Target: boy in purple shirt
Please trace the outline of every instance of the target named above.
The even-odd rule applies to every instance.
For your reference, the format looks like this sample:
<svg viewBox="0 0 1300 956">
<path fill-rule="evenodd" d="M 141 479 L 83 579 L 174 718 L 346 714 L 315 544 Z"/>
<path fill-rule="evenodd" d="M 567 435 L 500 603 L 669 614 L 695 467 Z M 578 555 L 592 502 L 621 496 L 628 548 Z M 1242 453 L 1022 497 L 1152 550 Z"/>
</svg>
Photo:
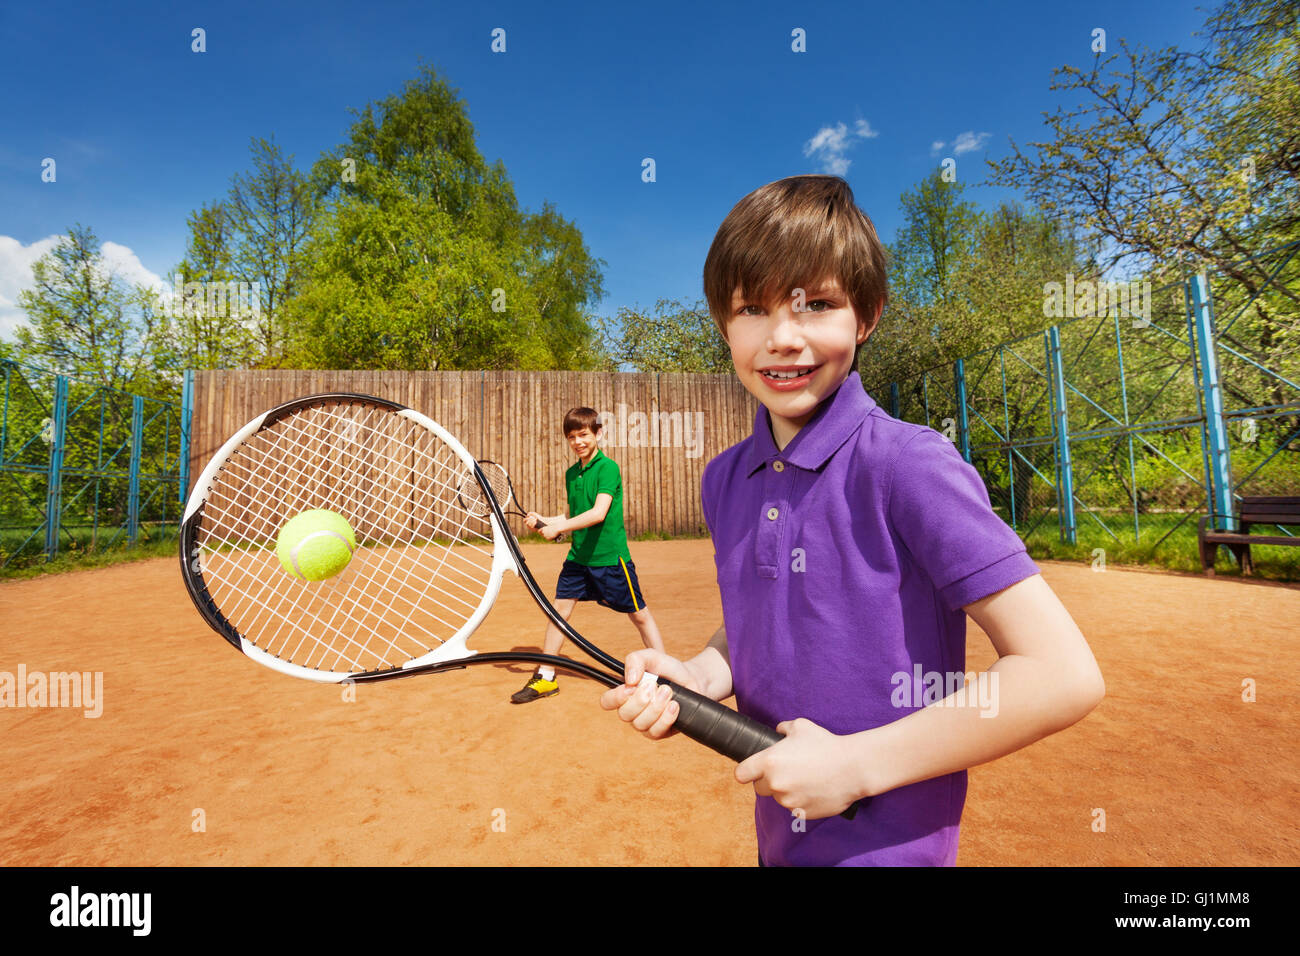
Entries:
<svg viewBox="0 0 1300 956">
<path fill-rule="evenodd" d="M 601 703 L 653 739 L 669 735 L 678 710 L 662 688 L 636 686 L 644 672 L 667 677 L 718 701 L 735 694 L 738 711 L 781 730 L 786 739 L 736 766 L 736 780 L 754 785 L 760 861 L 769 865 L 953 865 L 969 767 L 994 759 L 1077 722 L 1099 703 L 1105 687 L 1088 644 L 1011 529 L 993 512 L 980 476 L 938 432 L 887 416 L 865 392 L 855 369 L 858 350 L 875 328 L 886 300 L 885 251 L 842 178 L 800 175 L 766 185 L 740 200 L 720 227 L 704 267 L 705 294 L 743 385 L 760 403 L 752 436 L 710 461 L 702 478 L 702 502 L 714 545 L 724 623 L 701 653 L 684 662 L 650 649 L 633 653 L 626 662 L 625 685 L 604 693 Z M 985 673 L 964 681 L 966 614 L 990 636 L 1000 659 Z M 858 799 L 863 801 L 853 821 L 837 815 Z"/>
</svg>

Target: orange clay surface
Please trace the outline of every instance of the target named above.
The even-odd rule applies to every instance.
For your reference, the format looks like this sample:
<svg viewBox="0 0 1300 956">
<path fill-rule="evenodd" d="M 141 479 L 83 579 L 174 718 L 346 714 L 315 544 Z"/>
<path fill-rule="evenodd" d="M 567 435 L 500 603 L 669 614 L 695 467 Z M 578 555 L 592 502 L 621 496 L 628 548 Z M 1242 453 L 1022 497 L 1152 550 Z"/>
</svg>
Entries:
<svg viewBox="0 0 1300 956">
<path fill-rule="evenodd" d="M 158 560 L 0 584 L 0 671 L 102 671 L 103 714 L 94 720 L 73 709 L 0 709 L 0 865 L 756 865 L 751 788 L 734 783 L 731 762 L 683 738 L 649 742 L 597 707 L 597 685 L 568 675 L 558 696 L 519 707 L 507 703 L 530 669 L 495 665 L 356 688 L 356 702 L 345 702 L 341 688 L 286 678 L 245 659 L 210 630 L 191 606 L 174 560 Z M 971 772 L 958 861 L 959 865 L 1300 865 L 1300 766 L 1296 746 L 1300 675 L 1300 588 L 1247 581 L 1040 562 L 1043 574 L 1087 635 L 1107 682 L 1107 699 L 1079 725 Z M 633 558 L 671 653 L 690 655 L 721 621 L 710 543 L 701 540 L 633 543 Z M 540 647 L 545 621 L 520 584 L 509 577 L 498 603 L 470 644 L 481 650 Z M 640 644 L 626 617 L 585 603 L 572 618 L 579 631 L 621 658 Z M 525 548 L 538 579 L 551 588 L 566 548 L 536 544 Z M 968 670 L 983 670 L 996 658 L 986 636 L 970 622 Z M 1257 700 L 1243 702 L 1243 681 L 1255 682 Z"/>
</svg>

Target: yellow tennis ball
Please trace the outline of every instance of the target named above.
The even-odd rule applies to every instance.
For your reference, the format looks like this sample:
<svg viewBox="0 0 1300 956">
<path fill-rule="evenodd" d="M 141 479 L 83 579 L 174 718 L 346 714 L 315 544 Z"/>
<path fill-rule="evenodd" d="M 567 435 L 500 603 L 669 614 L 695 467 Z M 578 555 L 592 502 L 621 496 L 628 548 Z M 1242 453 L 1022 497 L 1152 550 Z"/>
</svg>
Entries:
<svg viewBox="0 0 1300 956">
<path fill-rule="evenodd" d="M 337 575 L 346 568 L 357 545 L 355 535 L 350 525 L 342 515 L 326 509 L 313 509 L 300 513 L 285 523 L 277 538 L 276 553 L 284 570 L 301 580 L 318 581 Z"/>
</svg>

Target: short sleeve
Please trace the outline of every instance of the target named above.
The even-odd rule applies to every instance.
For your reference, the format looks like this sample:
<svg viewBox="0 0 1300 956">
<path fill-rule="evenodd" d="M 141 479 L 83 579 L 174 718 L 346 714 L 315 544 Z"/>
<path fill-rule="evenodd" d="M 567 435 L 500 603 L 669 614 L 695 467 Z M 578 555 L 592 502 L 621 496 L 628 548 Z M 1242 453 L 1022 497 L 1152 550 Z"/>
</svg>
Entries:
<svg viewBox="0 0 1300 956">
<path fill-rule="evenodd" d="M 962 458 L 952 443 L 928 428 L 904 442 L 895 461 L 890 485 L 888 511 L 890 525 L 915 562 L 928 574 L 948 611 L 961 608 L 1033 575 L 1039 571 L 1017 534 L 992 510 L 985 485 L 975 468 Z"/>
<path fill-rule="evenodd" d="M 597 472 L 595 494 L 607 494 L 613 497 L 617 497 L 621 484 L 621 473 L 617 464 L 607 457 Z"/>
<path fill-rule="evenodd" d="M 702 474 L 700 489 L 702 511 L 707 529 L 711 539 L 714 535 L 714 523 L 711 503 L 713 499 L 712 490 L 711 470 L 715 464 L 716 458 L 706 465 Z"/>
</svg>

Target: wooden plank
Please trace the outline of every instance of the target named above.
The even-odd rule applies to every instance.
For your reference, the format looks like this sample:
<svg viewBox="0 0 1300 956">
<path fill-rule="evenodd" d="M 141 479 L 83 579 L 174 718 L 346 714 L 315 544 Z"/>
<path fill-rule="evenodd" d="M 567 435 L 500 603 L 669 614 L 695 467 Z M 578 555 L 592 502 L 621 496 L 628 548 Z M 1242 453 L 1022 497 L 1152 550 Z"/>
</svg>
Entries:
<svg viewBox="0 0 1300 956">
<path fill-rule="evenodd" d="M 623 469 L 628 532 L 633 536 L 650 530 L 689 534 L 704 528 L 698 490 L 704 467 L 717 454 L 749 436 L 756 404 L 732 375 L 497 371 L 409 372 L 385 370 L 197 370 L 195 374 L 190 469 L 195 480 L 220 445 L 250 418 L 289 399 L 331 390 L 370 394 L 401 402 L 437 420 L 479 457 L 500 460 L 510 469 L 519 499 L 528 508 L 552 514 L 566 510 L 562 476 L 573 460 L 560 429 L 563 413 L 582 403 L 611 415 L 603 448 Z M 692 436 L 703 440 L 701 455 L 687 458 L 687 422 Z M 637 434 L 638 444 L 628 445 L 634 414 L 646 430 Z M 703 435 L 695 435 L 695 414 L 703 413 Z"/>
</svg>

